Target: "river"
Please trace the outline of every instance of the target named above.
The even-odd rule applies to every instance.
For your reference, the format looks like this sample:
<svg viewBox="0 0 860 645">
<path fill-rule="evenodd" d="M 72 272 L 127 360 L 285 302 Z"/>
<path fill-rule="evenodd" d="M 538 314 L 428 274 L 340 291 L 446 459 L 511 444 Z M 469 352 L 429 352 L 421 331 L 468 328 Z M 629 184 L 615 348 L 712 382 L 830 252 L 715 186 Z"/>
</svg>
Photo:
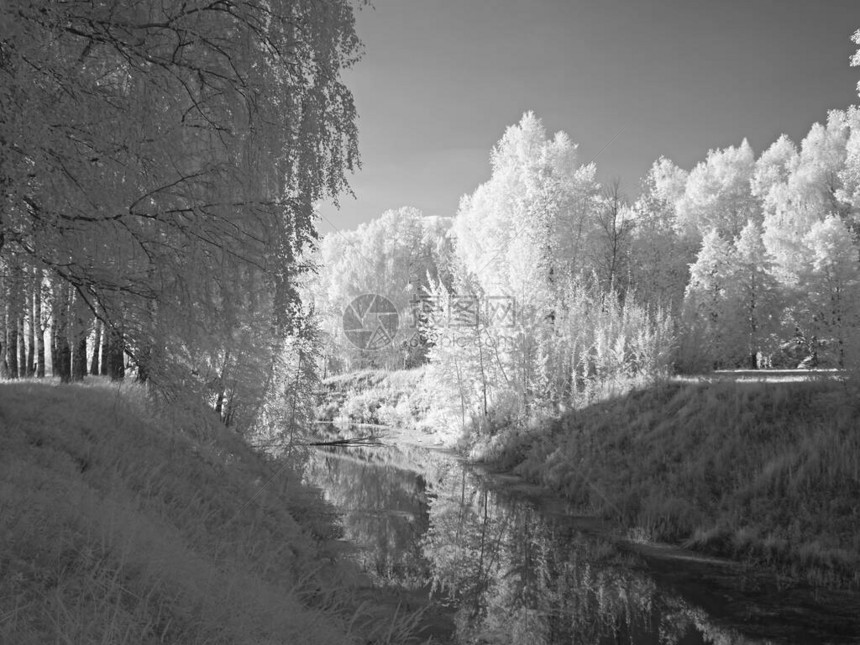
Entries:
<svg viewBox="0 0 860 645">
<path fill-rule="evenodd" d="M 611 539 L 611 532 L 597 520 L 575 516 L 564 503 L 502 478 L 493 478 L 446 453 L 419 447 L 387 445 L 314 448 L 304 468 L 304 482 L 318 488 L 339 513 L 344 539 L 351 546 L 350 553 L 378 588 L 395 592 L 406 610 L 423 608 L 422 637 L 434 643 L 546 645 L 560 643 L 658 645 L 809 643 L 860 643 L 860 593 L 824 591 L 785 582 L 737 564 L 700 557 L 678 550 Z"/>
</svg>

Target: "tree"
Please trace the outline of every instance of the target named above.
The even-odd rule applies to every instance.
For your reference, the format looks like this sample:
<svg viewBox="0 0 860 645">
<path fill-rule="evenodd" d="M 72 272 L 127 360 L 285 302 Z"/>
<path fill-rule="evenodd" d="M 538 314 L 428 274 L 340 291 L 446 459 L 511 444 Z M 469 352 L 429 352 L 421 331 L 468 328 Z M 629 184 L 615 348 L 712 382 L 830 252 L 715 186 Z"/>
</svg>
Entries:
<svg viewBox="0 0 860 645">
<path fill-rule="evenodd" d="M 729 147 L 723 150 L 710 150 L 705 161 L 698 164 L 688 176 L 684 195 L 677 203 L 679 222 L 685 231 L 697 233 L 700 238 L 705 236 L 710 230 L 715 229 L 722 235 L 731 239 L 737 236 L 749 220 L 761 222 L 761 214 L 758 202 L 751 193 L 751 183 L 755 162 L 755 154 L 745 138 L 739 147 Z"/>
<path fill-rule="evenodd" d="M 346 187 L 345 172 L 357 164 L 355 112 L 351 94 L 340 80 L 340 72 L 360 55 L 351 1 L 268 3 L 252 0 L 224 3 L 199 0 L 69 3 L 11 0 L 0 7 L 0 254 L 24 258 L 72 288 L 81 302 L 104 322 L 104 333 L 115 345 L 112 365 L 118 368 L 122 351 L 133 358 L 139 373 L 169 391 L 177 374 L 190 375 L 204 358 L 200 346 L 224 356 L 227 346 L 242 340 L 221 325 L 228 302 L 241 302 L 251 273 L 267 294 L 253 303 L 276 339 L 289 334 L 297 314 L 297 255 L 314 240 L 313 204 L 324 195 L 336 195 Z M 203 345 L 196 341 L 202 329 L 212 333 Z M 243 354 L 243 347 L 231 346 L 233 356 Z"/>
<path fill-rule="evenodd" d="M 850 60 L 851 66 L 860 66 L 860 48 L 858 51 L 853 54 Z M 851 39 L 855 44 L 860 45 L 860 28 L 852 35 Z M 858 95 L 860 95 L 860 82 L 858 82 L 857 89 Z"/>
<path fill-rule="evenodd" d="M 853 340 L 860 320 L 860 255 L 855 237 L 840 217 L 832 215 L 813 225 L 804 240 L 809 250 L 808 258 L 801 270 L 799 287 L 803 296 L 801 325 L 812 338 L 835 343 L 835 354 L 840 368 L 849 360 L 856 365 L 860 349 Z"/>
<path fill-rule="evenodd" d="M 630 241 L 632 225 L 631 210 L 628 205 L 626 197 L 621 193 L 620 180 L 616 179 L 602 189 L 596 205 L 596 246 L 592 253 L 594 257 L 593 262 L 602 287 L 607 291 L 613 290 L 623 297 L 627 290 L 630 277 Z"/>
<path fill-rule="evenodd" d="M 754 369 L 758 368 L 758 356 L 760 352 L 767 354 L 772 350 L 771 341 L 780 330 L 783 298 L 783 289 L 773 274 L 773 264 L 762 240 L 761 226 L 751 219 L 733 243 L 722 237 L 715 228 L 705 236 L 695 263 L 690 266 L 690 279 L 685 296 L 686 346 L 682 352 L 682 362 L 686 369 L 745 366 Z"/>
<path fill-rule="evenodd" d="M 588 243 L 596 235 L 596 224 L 593 218 L 597 187 L 594 164 L 579 164 L 576 146 L 563 131 L 549 139 L 540 119 L 528 111 L 517 125 L 509 127 L 491 153 L 492 177 L 472 194 L 462 199 L 453 228 L 457 243 L 457 252 L 465 271 L 474 276 L 483 292 L 515 296 L 522 307 L 539 307 L 550 313 L 555 286 L 563 283 L 567 276 L 589 272 L 592 267 L 587 258 Z"/>
<path fill-rule="evenodd" d="M 25 375 L 24 366 L 19 359 L 19 350 L 21 321 L 24 315 L 24 276 L 22 267 L 18 262 L 12 261 L 7 264 L 6 271 L 5 287 L 6 291 L 5 298 L 5 361 L 7 377 L 14 379 Z"/>
<path fill-rule="evenodd" d="M 525 405 L 534 398 L 566 390 L 558 379 L 569 381 L 570 373 L 561 367 L 565 363 L 554 349 L 555 320 L 563 315 L 564 299 L 570 282 L 590 273 L 595 267 L 590 251 L 597 243 L 600 230 L 595 215 L 598 188 L 593 164 L 579 164 L 576 146 L 564 132 L 548 137 L 540 119 L 528 111 L 517 125 L 509 127 L 491 153 L 492 176 L 472 194 L 463 198 L 453 225 L 460 277 L 454 289 L 479 297 L 513 298 L 517 313 L 512 336 L 516 341 L 498 357 L 506 377 L 506 391 Z M 489 333 L 508 336 L 508 331 L 492 328 Z"/>
<path fill-rule="evenodd" d="M 798 284 L 797 268 L 803 265 L 807 251 L 803 239 L 815 224 L 822 221 L 831 213 L 847 219 L 851 210 L 842 183 L 846 161 L 849 130 L 846 113 L 832 110 L 825 125 L 814 123 L 798 150 L 785 135 L 778 140 L 758 160 L 753 184 L 755 193 L 762 201 L 764 211 L 763 238 L 766 248 L 774 259 L 778 277 L 783 284 L 790 286 Z"/>
<path fill-rule="evenodd" d="M 687 173 L 662 156 L 652 166 L 643 180 L 641 194 L 631 208 L 632 227 L 630 247 L 630 260 L 631 282 L 638 298 L 641 302 L 664 308 L 672 315 L 680 314 L 684 293 L 689 277 L 689 267 L 695 260 L 699 244 L 693 237 L 683 235 L 683 227 L 679 225 L 676 208 L 677 201 L 684 195 Z"/>
<path fill-rule="evenodd" d="M 414 207 L 403 207 L 386 213 L 352 231 L 337 231 L 324 237 L 315 253 L 307 257 L 307 262 L 315 267 L 316 275 L 308 276 L 303 285 L 304 298 L 313 305 L 315 313 L 321 318 L 321 329 L 329 340 L 326 352 L 329 357 L 336 355 L 351 368 L 370 366 L 396 368 L 422 361 L 424 345 L 413 320 L 413 310 L 430 285 L 440 281 L 449 286 L 451 282 L 449 263 L 453 252 L 449 233 L 451 219 L 425 215 Z M 370 351 L 356 346 L 344 335 L 343 318 L 353 300 L 366 294 L 378 294 L 394 304 L 399 315 L 397 335 L 388 346 Z"/>
<path fill-rule="evenodd" d="M 717 229 L 713 229 L 705 235 L 695 263 L 690 267 L 690 280 L 685 295 L 685 318 L 688 326 L 687 337 L 696 346 L 692 349 L 699 357 L 684 357 L 685 361 L 695 368 L 698 360 L 705 361 L 711 368 L 723 366 L 727 361 L 732 334 L 736 332 L 732 325 L 736 321 L 729 297 L 732 275 L 735 263 L 733 246 L 722 237 Z"/>
<path fill-rule="evenodd" d="M 630 381 L 666 371 L 671 335 L 663 310 L 657 305 L 650 312 L 621 291 L 626 287 L 630 219 L 617 186 L 601 198 L 593 164 L 580 164 L 575 145 L 565 133 L 548 136 L 540 120 L 529 111 L 517 125 L 509 127 L 491 152 L 491 178 L 462 200 L 453 225 L 457 254 L 457 272 L 451 297 L 476 297 L 481 314 L 470 329 L 445 329 L 431 323 L 431 367 L 439 379 L 459 389 L 463 405 L 471 405 L 479 429 L 509 425 L 511 418 L 535 406 L 554 408 L 629 385 Z M 515 316 L 495 318 L 492 299 L 509 299 L 515 303 Z"/>
<path fill-rule="evenodd" d="M 860 232 L 860 107 L 852 106 L 846 112 L 846 123 L 849 129 L 849 136 L 846 142 L 845 163 L 839 173 L 839 179 L 842 184 L 836 196 L 839 200 L 846 204 L 846 209 L 849 213 L 846 219 L 851 226 L 855 233 Z"/>
<path fill-rule="evenodd" d="M 734 266 L 729 269 L 730 275 L 728 294 L 731 308 L 739 319 L 737 327 L 741 333 L 737 339 L 733 353 L 744 353 L 748 360 L 747 366 L 752 369 L 758 368 L 758 353 L 774 349 L 768 346 L 768 342 L 779 330 L 781 321 L 782 297 L 780 285 L 772 273 L 772 263 L 763 242 L 761 228 L 756 222 L 750 221 L 735 241 L 733 254 Z"/>
</svg>

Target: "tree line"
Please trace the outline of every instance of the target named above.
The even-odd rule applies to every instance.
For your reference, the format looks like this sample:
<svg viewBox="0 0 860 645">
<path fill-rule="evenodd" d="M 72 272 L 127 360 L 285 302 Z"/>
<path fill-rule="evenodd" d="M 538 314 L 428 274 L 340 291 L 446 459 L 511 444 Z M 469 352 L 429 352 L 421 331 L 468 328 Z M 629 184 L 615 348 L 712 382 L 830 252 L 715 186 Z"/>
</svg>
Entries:
<svg viewBox="0 0 860 645">
<path fill-rule="evenodd" d="M 336 232 L 324 238 L 312 261 L 321 271 L 305 284 L 306 299 L 314 302 L 326 334 L 327 370 L 339 371 L 371 366 L 392 369 L 426 362 L 463 415 L 513 412 L 545 404 L 558 407 L 674 371 L 691 372 L 723 368 L 806 367 L 853 367 L 860 357 L 860 108 L 830 111 L 825 122 L 814 124 L 799 145 L 784 135 L 758 156 L 746 140 L 735 146 L 713 150 L 689 171 L 662 157 L 652 164 L 635 199 L 628 199 L 617 182 L 599 184 L 594 163 L 581 163 L 576 144 L 564 131 L 551 136 L 531 111 L 506 131 L 490 153 L 491 178 L 463 198 L 453 218 L 427 218 L 414 208 L 392 211 L 354 231 Z M 401 313 L 399 335 L 382 351 L 365 351 L 345 338 L 340 317 L 351 300 L 363 293 L 379 293 L 396 303 Z M 517 307 L 513 320 L 499 320 L 493 298 L 508 297 Z M 860 66 L 860 53 L 851 62 Z"/>
<path fill-rule="evenodd" d="M 66 382 L 94 372 L 121 379 L 127 369 L 167 396 L 191 393 L 215 404 L 225 419 L 250 424 L 275 387 L 272 376 L 283 362 L 285 339 L 307 332 L 296 286 L 301 251 L 315 240 L 313 204 L 323 196 L 335 196 L 346 188 L 345 173 L 358 164 L 354 103 L 339 74 L 361 56 L 352 1 L 187 0 L 67 3 L 9 0 L 0 10 L 0 290 L 2 294 L 0 368 L 6 378 L 51 373 Z"/>
</svg>

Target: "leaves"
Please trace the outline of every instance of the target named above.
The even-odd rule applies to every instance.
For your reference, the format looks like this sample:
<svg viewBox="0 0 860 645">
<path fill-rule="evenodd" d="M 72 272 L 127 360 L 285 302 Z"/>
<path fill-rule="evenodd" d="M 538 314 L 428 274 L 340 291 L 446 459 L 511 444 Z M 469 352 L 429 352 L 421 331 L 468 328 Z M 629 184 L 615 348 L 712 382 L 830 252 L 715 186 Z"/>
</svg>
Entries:
<svg viewBox="0 0 860 645">
<path fill-rule="evenodd" d="M 256 357 L 252 380 L 270 368 L 274 343 L 301 327 L 296 283 L 298 254 L 315 240 L 313 203 L 347 188 L 344 174 L 358 164 L 355 105 L 339 74 L 357 60 L 362 50 L 354 32 L 353 4 L 348 0 L 263 3 L 256 0 L 223 3 L 206 0 L 66 3 L 11 0 L 0 7 L 0 181 L 3 190 L 0 211 L 0 254 L 33 263 L 74 288 L 81 302 L 127 340 L 126 350 L 144 374 L 165 389 L 189 385 L 205 391 L 212 375 L 226 371 L 239 378 L 241 360 Z"/>
</svg>

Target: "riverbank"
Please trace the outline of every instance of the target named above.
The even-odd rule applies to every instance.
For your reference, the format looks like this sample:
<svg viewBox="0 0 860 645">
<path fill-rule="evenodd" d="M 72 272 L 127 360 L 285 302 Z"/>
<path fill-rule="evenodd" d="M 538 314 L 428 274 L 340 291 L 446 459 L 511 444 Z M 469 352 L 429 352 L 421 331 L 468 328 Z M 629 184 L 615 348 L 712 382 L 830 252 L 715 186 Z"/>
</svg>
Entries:
<svg viewBox="0 0 860 645">
<path fill-rule="evenodd" d="M 306 475 L 342 513 L 346 538 L 358 547 L 358 559 L 380 587 L 392 591 L 409 606 L 427 608 L 422 623 L 443 642 L 521 643 L 526 642 L 614 642 L 621 632 L 630 643 L 676 642 L 683 633 L 685 643 L 711 642 L 764 645 L 799 643 L 856 643 L 860 632 L 857 614 L 858 593 L 792 584 L 764 569 L 660 544 L 637 542 L 625 537 L 614 522 L 578 515 L 569 504 L 540 485 L 524 483 L 518 476 L 491 474 L 444 450 L 410 445 L 403 434 L 376 427 L 324 427 L 326 436 L 353 436 L 374 431 L 377 442 L 332 445 L 314 450 Z M 435 613 L 435 626 L 427 619 Z"/>
<path fill-rule="evenodd" d="M 472 449 L 472 457 L 498 471 L 511 472 L 563 496 L 581 510 L 609 520 L 643 540 L 666 542 L 713 554 L 752 562 L 822 586 L 860 588 L 860 537 L 855 531 L 860 521 L 860 440 L 857 405 L 836 382 L 780 383 L 718 382 L 710 383 L 666 383 L 573 411 L 538 426 L 507 428 L 478 442 Z"/>
<path fill-rule="evenodd" d="M 50 642 L 173 643 L 408 643 L 407 631 L 415 622 L 393 603 L 369 602 L 369 584 L 357 568 L 338 557 L 338 530 L 332 511 L 315 492 L 300 485 L 297 474 L 258 455 L 203 410 L 155 408 L 142 388 L 98 381 L 82 386 L 29 381 L 0 384 L 0 641 L 25 644 Z"/>
<path fill-rule="evenodd" d="M 424 371 L 390 373 L 368 371 L 327 380 L 327 401 L 341 400 L 329 409 L 349 412 L 341 420 L 373 422 L 396 426 L 390 433 L 398 443 L 461 449 L 472 460 L 498 473 L 512 473 L 565 499 L 581 512 L 609 521 L 621 531 L 643 542 L 662 542 L 749 563 L 822 586 L 860 588 L 860 506 L 860 410 L 843 385 L 835 380 L 793 381 L 795 374 L 781 374 L 779 382 L 759 382 L 749 375 L 716 375 L 714 379 L 664 382 L 551 418 L 525 420 L 512 426 L 471 433 L 468 442 L 449 429 L 437 436 L 421 411 L 435 409 Z M 395 418 L 389 410 L 409 411 Z M 355 410 L 371 410 L 372 414 L 355 414 Z"/>
</svg>

